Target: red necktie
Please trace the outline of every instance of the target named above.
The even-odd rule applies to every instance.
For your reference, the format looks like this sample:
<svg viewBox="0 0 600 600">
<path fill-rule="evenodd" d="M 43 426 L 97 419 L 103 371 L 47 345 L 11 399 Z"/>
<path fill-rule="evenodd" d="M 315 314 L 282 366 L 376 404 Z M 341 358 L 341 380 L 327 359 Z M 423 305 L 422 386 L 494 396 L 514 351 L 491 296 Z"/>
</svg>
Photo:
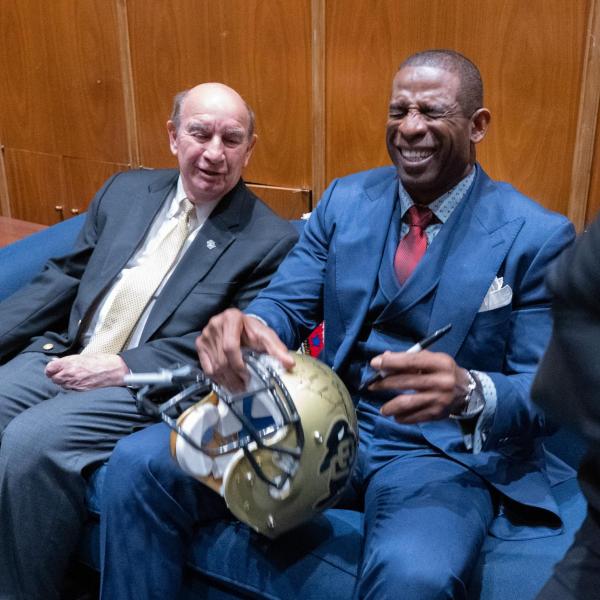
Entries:
<svg viewBox="0 0 600 600">
<path fill-rule="evenodd" d="M 400 242 L 397 249 L 394 260 L 394 268 L 398 279 L 401 284 L 405 282 L 416 267 L 426 250 L 427 246 L 427 238 L 425 233 L 425 229 L 431 222 L 434 216 L 430 209 L 422 206 L 412 205 L 406 213 L 409 226 L 409 232 Z"/>
</svg>

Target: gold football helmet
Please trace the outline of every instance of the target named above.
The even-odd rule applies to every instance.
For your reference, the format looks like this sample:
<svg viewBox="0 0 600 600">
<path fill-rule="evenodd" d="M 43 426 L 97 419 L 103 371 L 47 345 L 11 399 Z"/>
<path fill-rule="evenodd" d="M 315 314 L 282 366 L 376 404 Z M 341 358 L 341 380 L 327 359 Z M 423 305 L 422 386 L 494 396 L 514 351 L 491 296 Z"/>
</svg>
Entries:
<svg viewBox="0 0 600 600">
<path fill-rule="evenodd" d="M 236 517 L 267 537 L 274 538 L 300 524 L 336 502 L 349 481 L 357 450 L 357 427 L 355 411 L 350 395 L 337 375 L 326 365 L 308 356 L 294 355 L 296 366 L 290 371 L 285 371 L 274 358 L 244 350 L 244 359 L 251 378 L 245 392 L 235 395 L 205 379 L 200 372 L 190 370 L 162 372 L 163 385 L 193 380 L 189 386 L 158 406 L 148 400 L 158 381 L 142 374 L 130 376 L 128 383 L 149 383 L 138 394 L 138 406 L 146 412 L 158 414 L 171 428 L 171 452 L 182 469 L 224 497 L 228 508 Z M 172 412 L 183 405 L 188 405 L 176 418 Z"/>
</svg>

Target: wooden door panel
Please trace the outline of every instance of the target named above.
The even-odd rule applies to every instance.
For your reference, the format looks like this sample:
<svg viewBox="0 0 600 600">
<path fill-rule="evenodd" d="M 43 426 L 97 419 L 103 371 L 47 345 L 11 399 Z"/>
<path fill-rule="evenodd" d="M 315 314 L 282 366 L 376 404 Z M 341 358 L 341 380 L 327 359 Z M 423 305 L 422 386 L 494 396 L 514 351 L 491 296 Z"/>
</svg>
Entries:
<svg viewBox="0 0 600 600">
<path fill-rule="evenodd" d="M 60 156 L 20 150 L 5 149 L 5 160 L 9 193 L 11 198 L 12 217 L 41 224 L 52 224 L 60 221 L 60 209 L 54 208 L 60 205 L 64 209 L 65 203 L 63 179 Z"/>
<path fill-rule="evenodd" d="M 169 151 L 164 125 L 171 110 L 171 100 L 175 93 L 201 82 L 219 81 L 231 86 L 241 93 L 256 112 L 259 140 L 246 175 L 251 180 L 275 186 L 302 187 L 310 185 L 310 3 L 302 0 L 224 0 L 214 3 L 184 0 L 155 3 L 149 12 L 147 0 L 128 1 L 131 48 L 141 161 L 144 166 L 174 166 L 175 162 Z M 169 36 L 164 32 L 177 32 Z"/>
<path fill-rule="evenodd" d="M 478 157 L 491 176 L 508 181 L 549 207 L 566 213 L 570 186 L 571 164 L 576 128 L 581 68 L 589 3 L 566 0 L 509 0 L 502 2 L 482 2 L 478 0 L 430 0 L 426 2 L 386 0 L 333 0 L 327 3 L 327 179 L 353 171 L 389 163 L 384 142 L 384 131 L 391 79 L 400 61 L 415 51 L 445 46 L 463 52 L 478 65 L 483 75 L 486 103 L 493 113 L 490 132 L 478 149 Z"/>
<path fill-rule="evenodd" d="M 0 134 L 4 145 L 11 148 L 113 162 L 128 162 L 124 108 L 116 19 L 114 4 L 105 0 L 64 0 L 57 2 L 42 0 L 19 0 L 19 2 L 3 2 L 0 21 L 3 51 L 0 55 Z"/>
</svg>

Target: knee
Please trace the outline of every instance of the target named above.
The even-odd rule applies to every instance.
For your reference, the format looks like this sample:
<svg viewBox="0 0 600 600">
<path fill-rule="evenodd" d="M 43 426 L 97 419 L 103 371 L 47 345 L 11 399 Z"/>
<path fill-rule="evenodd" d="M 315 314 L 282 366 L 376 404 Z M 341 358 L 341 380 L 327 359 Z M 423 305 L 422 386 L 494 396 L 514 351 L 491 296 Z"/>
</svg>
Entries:
<svg viewBox="0 0 600 600">
<path fill-rule="evenodd" d="M 405 600 L 433 600 L 465 598 L 466 594 L 464 582 L 451 570 L 450 566 L 436 561 L 423 560 L 398 546 L 389 545 L 378 549 L 364 558 L 358 586 L 358 598 L 380 599 L 396 597 L 398 590 L 402 590 L 401 597 Z"/>
<path fill-rule="evenodd" d="M 64 439 L 57 430 L 56 425 L 48 421 L 38 419 L 27 410 L 12 419 L 2 433 L 0 444 L 0 459 L 4 472 L 9 467 L 23 475 L 30 473 L 32 469 L 42 469 L 53 463 L 59 449 L 64 443 Z"/>
<path fill-rule="evenodd" d="M 122 439 L 117 443 L 107 464 L 104 484 L 105 496 L 114 500 L 132 498 L 143 490 L 147 491 L 158 483 L 162 483 L 161 471 L 165 469 L 162 464 L 171 462 L 167 438 L 161 428 L 151 427 L 150 428 L 137 432 Z"/>
<path fill-rule="evenodd" d="M 122 439 L 117 445 L 108 463 L 101 498 L 101 511 L 106 514 L 113 514 L 131 512 L 137 514 L 143 511 L 161 515 L 160 519 L 165 522 L 175 521 L 188 527 L 197 519 L 212 518 L 226 514 L 224 501 L 220 496 L 184 472 L 172 457 L 169 448 L 169 440 L 170 430 L 162 424 L 152 426 Z"/>
</svg>

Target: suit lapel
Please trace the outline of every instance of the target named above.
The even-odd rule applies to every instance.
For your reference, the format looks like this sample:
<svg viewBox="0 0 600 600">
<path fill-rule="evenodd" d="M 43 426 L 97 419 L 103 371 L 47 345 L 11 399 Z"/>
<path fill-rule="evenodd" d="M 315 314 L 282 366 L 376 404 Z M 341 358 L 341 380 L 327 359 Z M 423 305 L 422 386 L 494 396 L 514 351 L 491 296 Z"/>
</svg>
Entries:
<svg viewBox="0 0 600 600">
<path fill-rule="evenodd" d="M 395 175 L 377 179 L 377 183 L 370 186 L 366 184 L 359 205 L 360 213 L 346 215 L 351 226 L 338 228 L 339 238 L 336 243 L 336 276 L 335 286 L 341 320 L 345 331 L 340 332 L 341 346 L 336 353 L 336 363 L 344 357 L 356 338 L 361 325 L 366 316 L 375 287 L 396 199 L 398 194 L 398 182 Z"/>
<path fill-rule="evenodd" d="M 447 253 L 440 276 L 430 320 L 429 332 L 450 323 L 453 327 L 451 332 L 437 343 L 435 349 L 456 356 L 486 295 L 523 223 L 521 218 L 507 221 L 496 188 L 485 174 L 480 170 L 462 211 L 453 215 L 446 225 L 454 233 L 448 241 Z"/>
<path fill-rule="evenodd" d="M 167 197 L 172 191 L 177 182 L 178 172 L 171 172 L 149 186 L 145 189 L 133 190 L 129 198 L 124 198 L 122 202 L 127 202 L 131 207 L 126 217 L 121 217 L 122 221 L 119 229 L 113 237 L 110 252 L 106 257 L 101 273 L 100 280 L 105 281 L 114 279 L 123 269 L 134 253 L 143 242 L 156 216 Z"/>
<path fill-rule="evenodd" d="M 238 184 L 227 196 L 222 199 L 213 211 L 182 258 L 160 294 L 145 326 L 142 337 L 142 342 L 150 338 L 160 326 L 175 310 L 180 303 L 198 282 L 203 279 L 221 257 L 226 250 L 236 239 L 236 230 L 239 226 L 241 218 L 250 199 L 248 191 L 241 180 Z"/>
<path fill-rule="evenodd" d="M 449 241 L 453 234 L 452 228 L 444 226 L 436 236 L 426 253 L 404 285 L 399 288 L 397 294 L 381 313 L 376 322 L 381 325 L 400 319 L 416 305 L 423 301 L 438 284 L 442 268 L 447 256 Z"/>
<path fill-rule="evenodd" d="M 470 199 L 475 197 L 472 192 L 455 208 L 450 217 L 437 234 L 428 248 L 424 256 L 406 282 L 399 288 L 396 294 L 377 319 L 376 323 L 382 326 L 405 319 L 407 314 L 416 306 L 422 304 L 437 286 L 445 270 L 451 249 L 461 240 L 461 236 L 467 235 L 465 216 Z"/>
<path fill-rule="evenodd" d="M 486 294 L 523 223 L 521 219 L 507 221 L 501 208 L 502 204 L 497 191 L 489 179 L 480 169 L 470 193 L 454 211 L 433 241 L 425 256 L 395 298 L 382 313 L 376 322 L 381 326 L 392 321 L 401 319 L 437 287 L 427 331 L 431 332 L 449 323 L 453 325 L 452 331 L 436 344 L 435 350 L 455 355 L 461 346 Z"/>
</svg>

